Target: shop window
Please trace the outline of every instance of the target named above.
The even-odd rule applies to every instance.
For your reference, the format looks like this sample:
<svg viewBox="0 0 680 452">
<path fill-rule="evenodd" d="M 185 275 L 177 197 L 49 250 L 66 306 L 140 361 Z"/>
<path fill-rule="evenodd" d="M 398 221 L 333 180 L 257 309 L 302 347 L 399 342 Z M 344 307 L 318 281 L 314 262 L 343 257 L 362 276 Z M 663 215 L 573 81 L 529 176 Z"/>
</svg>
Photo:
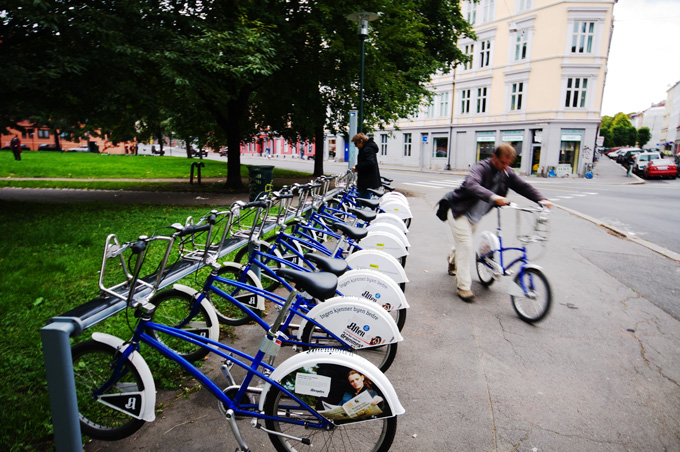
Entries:
<svg viewBox="0 0 680 452">
<path fill-rule="evenodd" d="M 448 137 L 433 137 L 433 153 L 432 158 L 447 158 L 448 154 Z"/>
</svg>

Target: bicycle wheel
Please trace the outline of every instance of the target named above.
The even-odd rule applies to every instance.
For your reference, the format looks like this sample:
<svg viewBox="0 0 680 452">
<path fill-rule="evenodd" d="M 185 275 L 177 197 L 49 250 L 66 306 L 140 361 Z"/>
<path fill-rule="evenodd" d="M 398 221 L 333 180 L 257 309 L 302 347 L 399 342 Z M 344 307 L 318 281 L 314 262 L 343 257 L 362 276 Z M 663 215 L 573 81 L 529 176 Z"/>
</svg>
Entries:
<svg viewBox="0 0 680 452">
<path fill-rule="evenodd" d="M 476 268 L 478 277 L 481 284 L 486 287 L 490 286 L 495 280 L 494 274 L 491 266 L 493 261 L 493 257 L 485 257 L 481 258 L 477 252 L 476 257 Z"/>
<path fill-rule="evenodd" d="M 219 321 L 224 324 L 235 326 L 247 324 L 251 319 L 250 315 L 229 300 L 222 297 L 212 292 L 209 297 L 214 307 Z M 224 292 L 232 296 L 250 307 L 255 314 L 261 317 L 265 314 L 263 311 L 259 310 L 255 306 L 259 297 L 253 293 L 237 287 L 232 284 L 219 281 L 214 281 L 213 285 Z M 253 287 L 260 287 L 257 280 L 248 273 L 243 273 L 243 268 L 236 264 L 222 264 L 222 266 L 218 271 L 218 276 L 225 279 L 238 281 Z"/>
<path fill-rule="evenodd" d="M 390 313 L 395 320 L 396 323 L 399 331 L 401 332 L 405 324 L 407 313 L 407 309 L 405 308 L 400 308 L 402 309 L 395 310 L 390 312 Z"/>
<path fill-rule="evenodd" d="M 157 293 L 150 301 L 156 306 L 152 319 L 153 322 L 177 328 L 208 338 L 212 323 L 208 314 L 203 306 L 199 304 L 197 314 L 187 322 L 196 301 L 190 294 L 175 289 L 171 289 Z M 190 362 L 195 362 L 205 357 L 210 351 L 190 342 L 152 329 L 147 329 L 145 332 Z M 216 340 L 219 338 L 211 338 Z"/>
<path fill-rule="evenodd" d="M 527 268 L 518 273 L 515 278 L 515 282 L 521 289 L 523 283 L 526 292 L 526 296 L 517 296 L 511 295 L 511 300 L 516 314 L 524 321 L 528 323 L 535 323 L 543 319 L 548 313 L 551 307 L 551 290 L 547 279 L 541 271 L 535 268 Z"/>
<path fill-rule="evenodd" d="M 387 371 L 396 357 L 398 343 L 391 343 L 389 344 L 373 347 L 352 350 L 352 352 L 357 354 L 367 359 L 383 372 Z M 313 348 L 314 345 L 321 347 L 331 347 L 341 349 L 345 346 L 319 328 L 311 322 L 307 322 L 300 338 L 301 341 L 307 344 L 312 344 L 312 346 L 303 347 L 303 349 Z"/>
<path fill-rule="evenodd" d="M 340 425 L 331 430 L 312 428 L 271 419 L 265 421 L 267 428 L 272 431 L 308 440 L 307 444 L 271 433 L 268 435 L 277 452 L 329 451 L 353 451 L 357 450 L 375 452 L 387 452 L 390 448 L 396 434 L 397 418 L 392 417 Z M 265 399 L 264 410 L 266 415 L 283 417 L 296 421 L 306 421 L 313 422 L 318 421 L 309 412 L 283 393 L 277 388 L 272 387 Z"/>
<path fill-rule="evenodd" d="M 77 344 L 72 347 L 72 353 L 74 377 L 81 430 L 83 434 L 95 439 L 111 441 L 120 439 L 130 436 L 144 425 L 145 421 L 131 416 L 104 404 L 92 396 L 94 391 L 103 385 L 111 376 L 113 367 L 119 354 L 116 348 L 93 340 L 89 340 Z M 124 366 L 124 372 L 121 378 L 102 395 L 110 395 L 128 393 L 141 393 L 144 389 L 142 380 L 137 370 L 128 359 Z"/>
</svg>

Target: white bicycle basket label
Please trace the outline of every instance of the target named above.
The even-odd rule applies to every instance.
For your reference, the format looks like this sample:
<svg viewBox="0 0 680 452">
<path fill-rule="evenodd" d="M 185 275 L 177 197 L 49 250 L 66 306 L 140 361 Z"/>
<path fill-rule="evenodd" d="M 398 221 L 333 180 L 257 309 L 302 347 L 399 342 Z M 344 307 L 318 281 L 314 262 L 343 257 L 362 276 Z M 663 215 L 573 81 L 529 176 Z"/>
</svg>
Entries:
<svg viewBox="0 0 680 452">
<path fill-rule="evenodd" d="M 327 397 L 330 391 L 331 385 L 331 378 L 326 376 L 320 375 L 297 372 L 295 379 L 295 393 L 299 394 L 316 396 L 319 397 Z"/>
</svg>

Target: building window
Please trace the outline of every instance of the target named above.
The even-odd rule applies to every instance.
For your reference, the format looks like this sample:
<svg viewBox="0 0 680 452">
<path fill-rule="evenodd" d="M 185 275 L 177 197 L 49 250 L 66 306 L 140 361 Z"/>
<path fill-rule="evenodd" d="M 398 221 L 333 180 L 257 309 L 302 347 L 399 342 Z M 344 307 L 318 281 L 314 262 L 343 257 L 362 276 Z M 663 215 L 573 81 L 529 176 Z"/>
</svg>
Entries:
<svg viewBox="0 0 680 452">
<path fill-rule="evenodd" d="M 487 93 L 487 87 L 481 87 L 477 89 L 476 108 L 476 113 L 486 113 Z"/>
<path fill-rule="evenodd" d="M 482 10 L 482 23 L 485 23 L 493 21 L 495 16 L 495 0 L 481 0 Z"/>
<path fill-rule="evenodd" d="M 42 138 L 45 139 L 49 138 L 50 134 L 48 129 L 39 129 L 38 132 L 38 138 Z"/>
<path fill-rule="evenodd" d="M 516 3 L 516 12 L 518 13 L 526 11 L 532 8 L 532 0 L 517 0 Z"/>
<path fill-rule="evenodd" d="M 387 154 L 387 146 L 388 138 L 387 134 L 382 134 L 381 136 L 380 155 L 386 156 Z"/>
<path fill-rule="evenodd" d="M 469 89 L 465 90 L 461 90 L 461 114 L 468 114 L 470 109 L 470 97 L 471 91 L 472 90 Z"/>
<path fill-rule="evenodd" d="M 565 107 L 572 108 L 586 108 L 586 98 L 588 86 L 588 78 L 567 78 L 567 84 L 565 102 Z"/>
<path fill-rule="evenodd" d="M 411 156 L 412 144 L 412 134 L 410 133 L 404 133 L 404 156 Z"/>
<path fill-rule="evenodd" d="M 473 68 L 474 52 L 474 44 L 468 44 L 464 46 L 464 54 L 469 57 L 469 60 L 465 62 L 463 68 L 464 70 L 468 70 Z"/>
<path fill-rule="evenodd" d="M 440 96 L 440 101 L 439 108 L 440 106 L 439 116 L 448 116 L 448 112 L 449 94 L 447 91 L 446 93 L 442 93 Z"/>
<path fill-rule="evenodd" d="M 523 94 L 524 82 L 519 82 L 511 84 L 510 103 L 510 111 L 517 111 L 522 110 L 523 104 Z"/>
<path fill-rule="evenodd" d="M 581 21 L 575 21 L 572 32 L 572 40 L 571 53 L 592 53 L 593 42 L 595 29 L 595 22 Z"/>
<path fill-rule="evenodd" d="M 476 24 L 477 8 L 477 2 L 473 0 L 470 0 L 466 1 L 466 20 L 472 25 Z"/>
<path fill-rule="evenodd" d="M 477 132 L 476 140 L 477 142 L 477 161 L 480 161 L 489 158 L 492 154 L 495 148 L 495 132 L 491 131 L 487 132 Z"/>
<path fill-rule="evenodd" d="M 514 58 L 515 61 L 519 61 L 523 60 L 527 58 L 528 34 L 526 30 L 522 30 L 515 33 Z"/>
<path fill-rule="evenodd" d="M 491 40 L 485 40 L 480 42 L 480 54 L 479 67 L 482 68 L 489 67 L 490 63 Z"/>
<path fill-rule="evenodd" d="M 432 158 L 447 158 L 448 152 L 448 137 L 433 137 L 433 153 Z"/>
<path fill-rule="evenodd" d="M 434 117 L 435 108 L 434 103 L 435 102 L 430 102 L 430 103 L 426 105 L 426 117 L 430 118 Z"/>
</svg>

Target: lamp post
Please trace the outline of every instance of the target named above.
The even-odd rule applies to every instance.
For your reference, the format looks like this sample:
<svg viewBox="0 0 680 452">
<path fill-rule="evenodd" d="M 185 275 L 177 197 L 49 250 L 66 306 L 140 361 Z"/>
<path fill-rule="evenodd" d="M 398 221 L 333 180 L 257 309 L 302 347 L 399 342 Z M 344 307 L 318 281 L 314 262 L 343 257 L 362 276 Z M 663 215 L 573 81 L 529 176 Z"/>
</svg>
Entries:
<svg viewBox="0 0 680 452">
<path fill-rule="evenodd" d="M 352 21 L 359 23 L 359 35 L 361 43 L 361 65 L 360 74 L 359 105 L 358 128 L 358 133 L 363 133 L 363 95 L 364 73 L 364 58 L 365 40 L 368 35 L 368 22 L 375 20 L 380 16 L 376 13 L 363 11 L 361 12 L 353 13 L 348 15 L 347 18 Z"/>
</svg>

